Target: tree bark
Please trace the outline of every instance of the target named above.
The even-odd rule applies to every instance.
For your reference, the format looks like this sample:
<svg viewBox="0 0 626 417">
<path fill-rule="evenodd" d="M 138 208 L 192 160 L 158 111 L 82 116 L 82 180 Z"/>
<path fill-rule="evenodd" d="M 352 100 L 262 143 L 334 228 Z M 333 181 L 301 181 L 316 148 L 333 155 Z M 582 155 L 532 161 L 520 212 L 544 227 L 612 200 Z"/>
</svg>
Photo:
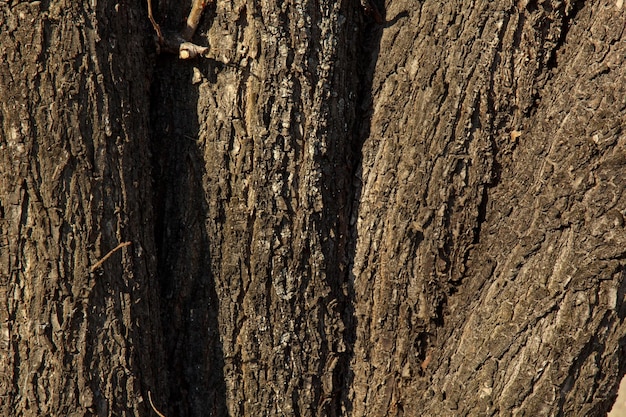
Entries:
<svg viewBox="0 0 626 417">
<path fill-rule="evenodd" d="M 387 11 L 387 19 L 406 14 L 396 25 L 383 29 L 372 86 L 373 112 L 363 149 L 362 184 L 357 201 L 356 252 L 353 266 L 357 330 L 352 367 L 355 377 L 350 392 L 356 415 L 605 415 L 614 400 L 624 367 L 620 360 L 624 338 L 624 256 L 625 252 L 624 141 L 624 13 L 621 3 L 545 2 L 420 3 L 393 1 Z"/>
<path fill-rule="evenodd" d="M 166 342 L 169 360 L 169 383 L 183 390 L 171 390 L 168 402 L 173 414 L 188 415 L 276 415 L 339 415 L 349 360 L 350 333 L 347 308 L 350 286 L 348 276 L 348 227 L 353 163 L 351 139 L 354 130 L 358 79 L 344 70 L 356 66 L 354 19 L 359 10 L 351 3 L 305 1 L 296 3 L 218 2 L 209 10 L 200 29 L 208 35 L 197 42 L 210 44 L 212 60 L 185 63 L 167 55 L 159 60 L 152 101 L 159 104 L 153 108 L 153 131 L 159 200 L 163 202 L 158 221 L 159 272 L 166 300 L 163 316 L 165 333 L 182 335 Z M 161 4 L 160 13 L 170 19 L 164 24 L 174 28 L 187 11 L 174 2 L 169 6 Z"/>
<path fill-rule="evenodd" d="M 144 15 L 122 4 L 87 2 L 3 2 L 0 6 L 0 148 L 0 234 L 1 238 L 0 301 L 0 415 L 147 415 L 146 391 L 164 388 L 158 374 L 163 365 L 155 257 L 149 148 L 149 78 L 141 71 L 148 66 L 147 48 L 150 39 L 144 29 Z M 98 266 L 98 261 L 122 242 L 131 242 Z"/>
<path fill-rule="evenodd" d="M 144 2 L 20 2 L 0 3 L 0 358 L 0 415 L 149 415 L 148 391 L 160 411 L 170 416 L 301 415 L 305 416 L 604 415 L 613 403 L 624 368 L 626 263 L 625 136 L 626 115 L 624 2 L 499 1 L 479 2 L 298 0 L 293 2 L 232 0 L 207 4 L 192 43 L 209 48 L 204 58 L 186 61 L 158 52 Z M 164 33 L 183 31 L 191 4 L 162 0 L 153 4 L 155 18 Z"/>
</svg>

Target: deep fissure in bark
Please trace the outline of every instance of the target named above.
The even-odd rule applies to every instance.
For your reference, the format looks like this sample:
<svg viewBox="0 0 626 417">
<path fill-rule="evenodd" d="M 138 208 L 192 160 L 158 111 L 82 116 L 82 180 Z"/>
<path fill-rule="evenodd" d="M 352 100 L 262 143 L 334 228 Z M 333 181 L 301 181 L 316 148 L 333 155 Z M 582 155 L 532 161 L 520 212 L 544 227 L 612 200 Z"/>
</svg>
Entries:
<svg viewBox="0 0 626 417">
<path fill-rule="evenodd" d="M 548 70 L 556 69 L 558 65 L 557 60 L 557 56 L 561 48 L 565 43 L 570 29 L 578 13 L 585 5 L 585 0 L 578 0 L 571 2 L 565 2 L 561 3 L 560 11 L 562 17 L 561 32 L 555 46 L 551 52 L 550 57 L 547 62 L 547 66 Z"/>
<path fill-rule="evenodd" d="M 197 116 L 197 89 L 191 82 L 194 63 L 181 62 L 176 58 L 163 56 L 156 59 L 152 97 L 152 141 L 154 165 L 155 203 L 158 215 L 156 221 L 156 238 L 158 253 L 158 279 L 161 285 L 162 307 L 161 315 L 167 361 L 166 377 L 170 388 L 167 398 L 166 415 L 225 415 L 225 391 L 222 354 L 217 321 L 218 303 L 210 260 L 209 239 L 203 226 L 207 204 L 202 184 L 204 174 L 203 157 L 195 143 L 199 128 Z"/>
<path fill-rule="evenodd" d="M 610 406 L 624 368 L 625 225 L 624 90 L 623 2 L 480 2 L 295 0 L 291 2 L 232 0 L 207 9 L 194 42 L 211 46 L 211 59 L 183 62 L 172 56 L 155 56 L 144 2 L 0 2 L 0 286 L 0 415 L 145 415 L 149 390 L 165 415 L 482 415 L 523 413 L 531 415 L 599 415 Z M 188 10 L 176 1 L 154 1 L 162 28 L 180 33 Z"/>
</svg>

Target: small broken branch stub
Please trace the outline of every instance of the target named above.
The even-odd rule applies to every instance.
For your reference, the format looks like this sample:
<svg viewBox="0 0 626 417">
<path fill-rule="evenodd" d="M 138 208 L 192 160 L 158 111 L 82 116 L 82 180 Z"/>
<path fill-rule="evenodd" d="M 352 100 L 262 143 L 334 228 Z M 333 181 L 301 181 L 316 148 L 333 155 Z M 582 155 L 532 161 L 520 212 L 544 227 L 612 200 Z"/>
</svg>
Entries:
<svg viewBox="0 0 626 417">
<path fill-rule="evenodd" d="M 177 54 L 180 59 L 191 59 L 200 56 L 206 57 L 210 47 L 199 46 L 190 41 L 197 29 L 203 10 L 209 2 L 206 0 L 193 0 L 192 8 L 187 18 L 186 26 L 181 34 L 175 33 L 164 33 L 154 18 L 152 7 L 152 0 L 147 0 L 148 4 L 148 17 L 156 33 L 159 52 L 163 52 Z"/>
<path fill-rule="evenodd" d="M 180 59 L 191 59 L 199 56 L 206 57 L 210 47 L 205 47 L 194 44 L 194 43 L 185 41 L 180 34 L 165 34 L 163 41 L 159 44 L 161 52 L 176 54 L 178 55 Z"/>
</svg>

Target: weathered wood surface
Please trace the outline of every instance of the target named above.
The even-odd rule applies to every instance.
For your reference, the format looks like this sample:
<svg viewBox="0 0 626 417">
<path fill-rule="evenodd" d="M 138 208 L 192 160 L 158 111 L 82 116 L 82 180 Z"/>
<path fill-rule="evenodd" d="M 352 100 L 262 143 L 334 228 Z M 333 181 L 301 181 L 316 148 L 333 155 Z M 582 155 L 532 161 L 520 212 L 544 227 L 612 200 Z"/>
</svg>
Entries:
<svg viewBox="0 0 626 417">
<path fill-rule="evenodd" d="M 145 415 L 148 411 L 142 398 L 147 388 L 158 388 L 158 371 L 163 362 L 158 319 L 159 306 L 154 243 L 149 148 L 149 77 L 136 69 L 149 67 L 147 52 L 150 43 L 143 24 L 146 15 L 125 5 L 72 2 L 1 2 L 0 11 L 0 414 L 5 416 L 30 415 Z M 133 243 L 115 253 L 96 270 L 89 271 L 108 252 L 126 240 Z"/>
<path fill-rule="evenodd" d="M 623 367 L 626 232 L 624 199 L 626 99 L 623 2 L 543 1 L 442 2 L 397 0 L 375 4 L 385 22 L 379 25 L 358 1 L 236 1 L 208 3 L 193 42 L 210 48 L 207 59 L 188 61 L 157 54 L 145 3 L 2 2 L 0 8 L 0 415 L 148 415 L 148 390 L 166 416 L 329 415 L 603 415 L 612 405 Z M 182 31 L 191 4 L 161 0 L 153 13 L 163 31 Z M 89 272 L 113 247 L 129 241 L 93 271 Z"/>
</svg>

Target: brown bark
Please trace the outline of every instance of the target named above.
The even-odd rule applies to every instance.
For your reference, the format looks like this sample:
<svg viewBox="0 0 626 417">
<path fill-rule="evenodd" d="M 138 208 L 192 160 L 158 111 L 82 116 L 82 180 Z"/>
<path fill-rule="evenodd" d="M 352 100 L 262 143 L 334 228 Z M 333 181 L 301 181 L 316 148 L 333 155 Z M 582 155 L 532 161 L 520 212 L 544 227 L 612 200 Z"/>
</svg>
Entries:
<svg viewBox="0 0 626 417">
<path fill-rule="evenodd" d="M 158 235 L 161 264 L 159 269 L 167 304 L 164 311 L 165 333 L 181 335 L 168 340 L 169 383 L 184 390 L 172 390 L 169 403 L 173 414 L 186 415 L 242 415 L 338 415 L 348 360 L 348 330 L 343 318 L 348 294 L 347 238 L 350 180 L 351 139 L 358 79 L 341 69 L 354 67 L 355 53 L 348 48 L 355 29 L 346 23 L 359 10 L 333 2 L 304 2 L 299 6 L 273 2 L 256 5 L 244 1 L 219 2 L 206 14 L 203 24 L 214 59 L 185 64 L 171 57 L 160 58 L 152 101 L 169 104 L 156 107 L 153 112 L 158 191 L 162 206 Z M 183 19 L 185 11 L 173 3 L 169 9 L 162 5 L 161 14 L 171 17 L 170 27 Z"/>
<path fill-rule="evenodd" d="M 144 226 L 152 223 L 150 165 L 148 145 L 149 83 L 147 77 L 131 68 L 147 67 L 146 34 L 142 23 L 145 17 L 123 5 L 99 4 L 94 11 L 86 2 L 53 2 L 48 9 L 42 2 L 0 3 L 0 246 L 0 415 L 38 415 L 146 415 L 145 390 L 158 388 L 158 371 L 163 361 L 157 323 L 158 302 L 154 260 L 155 250 L 151 230 Z M 109 250 L 128 240 L 133 244 L 116 252 L 97 269 L 89 271 Z"/>
<path fill-rule="evenodd" d="M 16 2 L 0 4 L 0 259 L 0 415 L 149 415 L 148 390 L 165 416 L 330 415 L 603 415 L 612 404 L 623 367 L 625 273 L 624 126 L 626 121 L 623 2 L 470 2 L 248 1 L 208 2 L 192 42 L 209 48 L 204 58 L 188 61 L 157 53 L 145 3 Z M 165 36 L 183 31 L 191 4 L 162 0 L 153 4 L 155 20 Z"/>
<path fill-rule="evenodd" d="M 593 3 L 575 2 L 495 2 L 446 4 L 393 1 L 386 12 L 389 19 L 405 11 L 408 17 L 383 31 L 372 87 L 373 103 L 370 132 L 363 147 L 362 184 L 359 200 L 354 273 L 357 337 L 352 364 L 355 378 L 351 391 L 356 415 L 604 415 L 611 405 L 624 367 L 620 362 L 624 340 L 624 256 L 626 252 L 624 177 L 624 11 L 614 2 Z"/>
</svg>

